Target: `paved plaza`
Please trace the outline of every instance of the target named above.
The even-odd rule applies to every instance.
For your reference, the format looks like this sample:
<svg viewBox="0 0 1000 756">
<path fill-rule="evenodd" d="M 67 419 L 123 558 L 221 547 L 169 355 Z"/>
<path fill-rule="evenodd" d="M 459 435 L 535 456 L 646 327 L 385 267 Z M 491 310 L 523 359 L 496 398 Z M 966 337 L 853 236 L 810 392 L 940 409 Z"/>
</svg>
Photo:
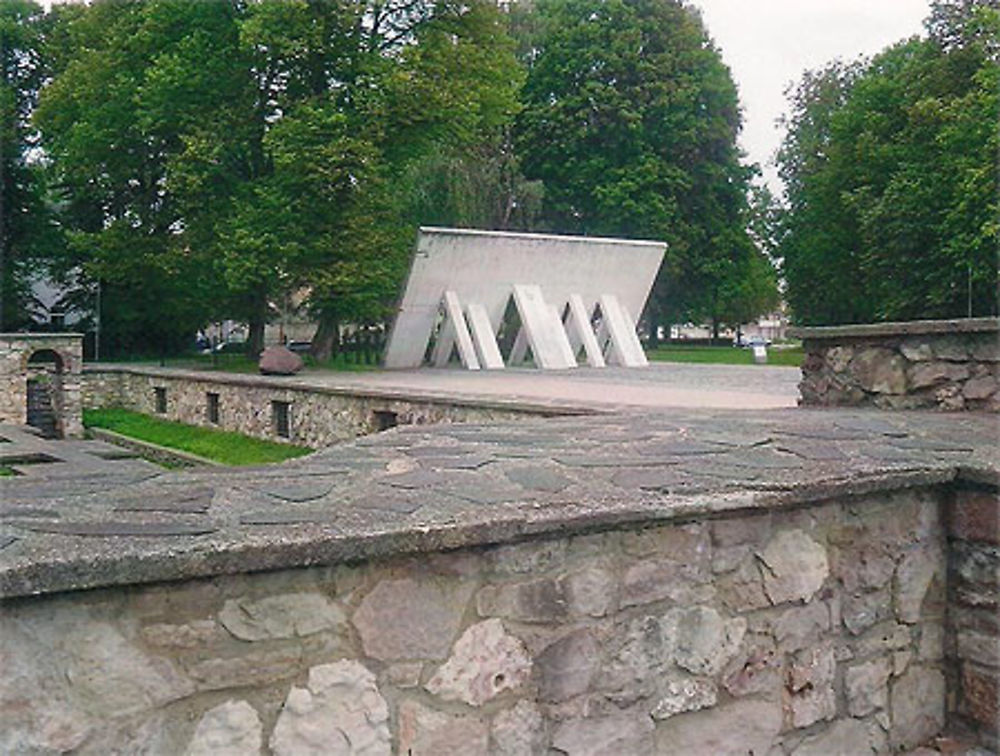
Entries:
<svg viewBox="0 0 1000 756">
<path fill-rule="evenodd" d="M 545 403 L 607 409 L 632 408 L 678 408 L 761 409 L 794 407 L 797 401 L 800 372 L 797 368 L 784 367 L 654 363 L 640 370 L 614 367 L 599 369 L 581 367 L 570 371 L 543 371 L 531 369 L 507 369 L 495 371 L 471 371 L 452 369 L 395 370 L 364 373 L 346 373 L 306 369 L 296 377 L 297 382 L 344 389 L 373 389 L 403 393 L 415 397 L 424 396 Z"/>
</svg>

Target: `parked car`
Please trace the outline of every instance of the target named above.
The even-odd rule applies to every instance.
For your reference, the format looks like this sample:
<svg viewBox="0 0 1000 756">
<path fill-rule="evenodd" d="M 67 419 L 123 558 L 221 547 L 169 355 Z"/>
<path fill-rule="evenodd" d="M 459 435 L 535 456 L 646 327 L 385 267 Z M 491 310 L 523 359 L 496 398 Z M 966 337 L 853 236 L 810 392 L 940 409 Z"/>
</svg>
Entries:
<svg viewBox="0 0 1000 756">
<path fill-rule="evenodd" d="M 291 351 L 300 354 L 305 354 L 309 352 L 311 347 L 311 342 L 307 341 L 289 341 L 285 346 Z"/>
<path fill-rule="evenodd" d="M 734 346 L 745 348 L 752 348 L 756 346 L 770 346 L 772 342 L 764 337 L 757 335 L 751 336 L 742 336 L 738 341 L 734 342 Z"/>
</svg>

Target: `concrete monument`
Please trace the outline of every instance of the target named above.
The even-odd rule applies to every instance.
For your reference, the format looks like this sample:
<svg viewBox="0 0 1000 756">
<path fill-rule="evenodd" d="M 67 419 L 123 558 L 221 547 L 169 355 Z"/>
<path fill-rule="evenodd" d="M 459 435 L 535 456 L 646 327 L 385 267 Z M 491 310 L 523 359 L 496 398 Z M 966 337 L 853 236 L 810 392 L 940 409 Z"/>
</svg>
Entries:
<svg viewBox="0 0 1000 756">
<path fill-rule="evenodd" d="M 607 364 L 635 367 L 647 364 L 636 330 L 634 318 L 641 314 L 667 246 L 660 242 L 435 228 L 420 228 L 416 254 L 385 353 L 386 368 L 416 368 L 427 362 L 444 367 L 455 352 L 465 369 L 500 369 L 523 361 L 529 349 L 535 366 L 545 369 L 575 368 L 581 355 L 591 367 L 603 367 Z"/>
</svg>

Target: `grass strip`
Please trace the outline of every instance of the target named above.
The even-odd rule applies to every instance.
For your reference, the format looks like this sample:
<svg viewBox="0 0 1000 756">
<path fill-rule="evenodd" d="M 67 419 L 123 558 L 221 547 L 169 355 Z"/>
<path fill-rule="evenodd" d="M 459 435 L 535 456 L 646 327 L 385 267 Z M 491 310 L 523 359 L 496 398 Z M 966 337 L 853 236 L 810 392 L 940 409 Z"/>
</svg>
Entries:
<svg viewBox="0 0 1000 756">
<path fill-rule="evenodd" d="M 311 452 L 311 448 L 261 440 L 233 432 L 210 429 L 164 420 L 128 410 L 117 408 L 84 410 L 84 427 L 103 428 L 120 434 L 166 447 L 184 451 L 228 465 L 254 465 L 278 462 L 302 456 Z"/>
<path fill-rule="evenodd" d="M 674 345 L 646 351 L 647 357 L 650 361 L 688 363 L 715 364 L 754 365 L 753 350 L 726 346 L 693 346 L 687 347 Z M 767 348 L 767 365 L 774 366 L 800 367 L 803 359 L 803 351 L 800 347 L 785 349 Z"/>
</svg>

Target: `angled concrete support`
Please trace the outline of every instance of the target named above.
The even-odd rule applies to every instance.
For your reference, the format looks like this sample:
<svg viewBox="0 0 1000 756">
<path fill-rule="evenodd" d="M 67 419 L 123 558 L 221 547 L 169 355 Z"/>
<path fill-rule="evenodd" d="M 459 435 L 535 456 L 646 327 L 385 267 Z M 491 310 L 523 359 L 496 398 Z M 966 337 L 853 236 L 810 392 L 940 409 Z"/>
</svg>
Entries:
<svg viewBox="0 0 1000 756">
<path fill-rule="evenodd" d="M 514 298 L 536 365 L 544 369 L 567 369 L 574 366 L 567 358 L 567 353 L 572 353 L 558 317 L 553 316 L 550 308 L 544 301 L 540 287 L 536 285 L 515 284 L 514 289 Z"/>
<path fill-rule="evenodd" d="M 582 299 L 579 294 L 572 294 L 568 300 L 569 312 L 567 323 L 567 328 L 571 338 L 575 338 L 582 346 L 585 352 L 588 364 L 592 367 L 605 367 L 606 364 Z"/>
<path fill-rule="evenodd" d="M 469 303 L 466 307 L 466 314 L 472 337 L 481 366 L 486 369 L 504 369 L 503 360 L 496 340 L 488 314 L 484 306 L 477 303 Z"/>
<path fill-rule="evenodd" d="M 441 330 L 433 355 L 434 364 L 439 367 L 445 366 L 450 358 L 451 350 L 453 345 L 457 346 L 460 360 L 463 366 L 470 370 L 479 370 L 480 366 L 472 339 L 470 335 L 458 296 L 454 291 L 448 290 L 443 295 L 443 304 L 446 318 Z"/>
<path fill-rule="evenodd" d="M 610 349 L 609 362 L 625 367 L 640 367 L 648 364 L 646 360 L 634 326 L 630 321 L 628 314 L 623 311 L 616 297 L 606 294 L 600 297 L 600 304 L 602 315 L 602 326 L 606 326 L 610 339 L 609 345 Z"/>
</svg>

